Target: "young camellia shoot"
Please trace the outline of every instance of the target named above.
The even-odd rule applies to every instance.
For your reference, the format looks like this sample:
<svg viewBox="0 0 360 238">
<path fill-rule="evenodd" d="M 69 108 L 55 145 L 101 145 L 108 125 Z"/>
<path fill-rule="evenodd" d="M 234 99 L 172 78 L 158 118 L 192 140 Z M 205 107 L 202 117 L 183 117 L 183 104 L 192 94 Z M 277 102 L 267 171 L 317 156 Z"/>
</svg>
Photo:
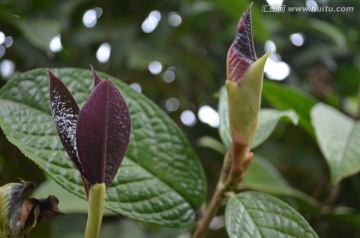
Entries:
<svg viewBox="0 0 360 238">
<path fill-rule="evenodd" d="M 88 197 L 89 205 L 88 218 L 85 235 L 85 238 L 96 238 L 99 234 L 103 213 L 106 188 L 109 187 L 114 178 L 123 159 L 128 146 L 131 128 L 131 124 L 130 117 L 127 105 L 121 94 L 114 84 L 108 79 L 102 80 L 93 69 L 94 85 L 92 92 L 80 111 L 79 107 L 74 98 L 62 81 L 49 71 L 48 72 L 50 79 L 50 96 L 52 113 L 60 139 L 68 155 L 77 169 L 78 169 L 82 177 L 85 190 Z"/>
<path fill-rule="evenodd" d="M 215 216 L 218 210 L 225 199 L 227 193 L 234 191 L 243 177 L 245 171 L 253 158 L 253 154 L 250 150 L 251 143 L 257 126 L 258 114 L 260 109 L 264 67 L 268 54 L 266 54 L 257 60 L 255 52 L 252 33 L 251 18 L 251 5 L 247 11 L 243 14 L 238 24 L 235 38 L 228 51 L 227 60 L 227 78 L 225 84 L 228 97 L 228 114 L 230 126 L 230 131 L 232 143 L 230 149 L 225 157 L 224 163 L 220 178 L 218 182 L 216 190 L 205 214 L 198 222 L 194 234 L 193 238 L 201 238 L 206 235 L 211 219 Z"/>
</svg>

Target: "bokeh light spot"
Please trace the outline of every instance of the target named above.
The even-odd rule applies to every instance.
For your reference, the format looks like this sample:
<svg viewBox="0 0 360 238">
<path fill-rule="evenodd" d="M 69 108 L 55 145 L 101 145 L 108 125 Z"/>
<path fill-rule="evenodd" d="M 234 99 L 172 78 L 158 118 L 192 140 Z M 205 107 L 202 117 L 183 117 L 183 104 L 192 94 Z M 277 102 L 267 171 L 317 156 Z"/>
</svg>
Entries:
<svg viewBox="0 0 360 238">
<path fill-rule="evenodd" d="M 159 11 L 155 10 L 152 10 L 147 17 L 143 22 L 141 26 L 141 29 L 146 33 L 150 33 L 155 30 L 161 18 L 161 14 Z"/>
<path fill-rule="evenodd" d="M 197 120 L 196 121 L 196 117 L 194 113 L 190 110 L 186 110 L 182 112 L 180 116 L 181 122 L 185 125 L 189 127 L 191 127 L 195 125 Z"/>
<path fill-rule="evenodd" d="M 111 51 L 111 45 L 109 43 L 105 42 L 106 43 L 101 44 L 96 53 L 96 57 L 97 59 L 100 63 L 104 63 L 108 62 L 110 57 Z"/>
<path fill-rule="evenodd" d="M 167 111 L 171 112 L 175 111 L 179 108 L 180 104 L 179 100 L 176 98 L 172 97 L 168 99 L 167 99 L 165 103 L 165 108 L 166 106 Z"/>
<path fill-rule="evenodd" d="M 52 52 L 60 52 L 62 49 L 61 39 L 61 35 L 59 34 L 55 36 L 51 39 L 51 40 L 49 44 L 49 47 Z"/>
<path fill-rule="evenodd" d="M 202 105 L 199 109 L 198 114 L 199 120 L 204 123 L 209 125 L 212 127 L 217 128 L 219 125 L 219 116 L 218 112 L 214 110 L 214 109 L 207 105 Z"/>
<path fill-rule="evenodd" d="M 133 83 L 129 86 L 138 92 L 141 93 L 142 92 L 142 88 L 140 84 L 136 83 Z"/>
<path fill-rule="evenodd" d="M 0 58 L 4 56 L 6 52 L 6 50 L 4 46 L 2 45 L 0 45 Z"/>
<path fill-rule="evenodd" d="M 291 70 L 288 64 L 282 61 L 280 61 L 278 57 L 272 57 L 270 56 L 266 62 L 265 67 L 265 74 L 268 79 L 275 80 L 279 80 L 277 81 L 284 80 L 290 74 Z"/>
<path fill-rule="evenodd" d="M 97 13 L 95 9 L 90 9 L 86 11 L 83 16 L 82 21 L 85 26 L 85 27 L 90 28 L 94 27 L 96 25 L 97 21 Z"/>
<path fill-rule="evenodd" d="M 0 33 L 0 44 L 3 44 L 5 41 L 6 36 L 5 35 L 1 30 Z"/>
<path fill-rule="evenodd" d="M 13 37 L 9 36 L 6 36 L 4 43 L 4 46 L 7 48 L 11 47 L 13 43 Z"/>
<path fill-rule="evenodd" d="M 182 22 L 182 18 L 181 17 L 178 13 L 174 12 L 170 12 L 168 16 L 168 24 L 171 26 L 175 27 L 179 26 Z"/>
<path fill-rule="evenodd" d="M 163 74 L 162 77 L 164 82 L 167 83 L 172 83 L 175 79 L 176 76 L 174 71 L 169 67 Z"/>
<path fill-rule="evenodd" d="M 162 64 L 158 61 L 154 61 L 150 63 L 148 67 L 149 70 L 151 74 L 156 75 L 160 74 L 162 71 Z"/>
<path fill-rule="evenodd" d="M 9 78 L 14 72 L 15 68 L 15 66 L 14 62 L 10 60 L 5 59 L 1 61 L 0 66 L 0 70 L 1 76 L 5 78 Z"/>
<path fill-rule="evenodd" d="M 265 52 L 276 52 L 276 46 L 274 42 L 270 40 L 267 40 L 265 43 L 264 48 Z"/>
<path fill-rule="evenodd" d="M 301 33 L 293 33 L 295 34 L 291 34 L 289 37 L 290 40 L 293 45 L 298 46 L 302 46 L 304 44 L 305 40 L 305 38 L 303 34 Z"/>
</svg>

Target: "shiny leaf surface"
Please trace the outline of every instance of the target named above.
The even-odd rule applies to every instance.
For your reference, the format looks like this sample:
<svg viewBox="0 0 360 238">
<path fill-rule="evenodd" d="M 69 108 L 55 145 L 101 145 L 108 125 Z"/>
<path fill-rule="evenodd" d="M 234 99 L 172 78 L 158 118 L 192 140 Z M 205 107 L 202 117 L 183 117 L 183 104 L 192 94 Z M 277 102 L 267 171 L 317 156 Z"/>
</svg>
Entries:
<svg viewBox="0 0 360 238">
<path fill-rule="evenodd" d="M 311 227 L 303 217 L 287 204 L 273 196 L 256 192 L 244 192 L 230 198 L 226 206 L 225 219 L 226 228 L 230 238 L 252 238 L 275 237 L 298 237 L 301 233 L 301 237 L 305 237 L 309 238 L 314 237 L 318 237 Z"/>
</svg>

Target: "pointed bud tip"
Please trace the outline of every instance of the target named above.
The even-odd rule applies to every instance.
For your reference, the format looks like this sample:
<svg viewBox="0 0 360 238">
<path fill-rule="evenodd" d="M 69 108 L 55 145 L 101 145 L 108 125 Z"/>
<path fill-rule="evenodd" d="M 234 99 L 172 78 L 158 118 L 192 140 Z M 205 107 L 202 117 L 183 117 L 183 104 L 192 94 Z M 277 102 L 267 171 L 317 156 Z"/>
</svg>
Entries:
<svg viewBox="0 0 360 238">
<path fill-rule="evenodd" d="M 257 59 L 255 52 L 253 40 L 252 28 L 251 9 L 251 5 L 250 5 L 247 10 L 241 17 L 238 24 L 237 29 L 238 31 L 234 40 L 233 45 L 239 52 L 249 59 L 249 60 L 254 61 Z"/>
<path fill-rule="evenodd" d="M 51 69 L 46 69 L 48 75 L 50 79 L 56 78 L 56 76 L 49 70 Z"/>
<path fill-rule="evenodd" d="M 251 15 L 252 3 L 251 3 L 245 12 L 246 13 L 243 13 L 239 21 L 237 28 L 238 31 L 243 31 L 246 26 L 246 23 L 250 23 L 251 26 Z"/>
<path fill-rule="evenodd" d="M 228 51 L 227 64 L 227 79 L 237 83 L 241 82 L 243 75 L 249 66 L 256 61 L 257 57 L 256 57 L 253 39 L 251 20 L 251 4 L 245 13 L 241 17 L 238 24 L 237 28 L 237 32 L 234 40 Z"/>
<path fill-rule="evenodd" d="M 101 83 L 102 80 L 99 76 L 95 70 L 92 66 L 91 64 L 90 66 L 91 70 L 93 74 L 94 81 L 94 85 L 93 89 L 94 88 L 100 83 Z"/>
</svg>

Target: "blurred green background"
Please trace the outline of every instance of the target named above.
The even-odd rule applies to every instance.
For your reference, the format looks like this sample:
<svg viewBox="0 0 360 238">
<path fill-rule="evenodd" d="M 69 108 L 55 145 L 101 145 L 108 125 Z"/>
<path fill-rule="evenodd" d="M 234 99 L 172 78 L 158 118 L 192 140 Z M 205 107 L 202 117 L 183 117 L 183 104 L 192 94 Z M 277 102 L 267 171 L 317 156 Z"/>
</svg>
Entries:
<svg viewBox="0 0 360 238">
<path fill-rule="evenodd" d="M 212 0 L 208 1 L 184 0 L 157 0 L 153 1 L 137 0 L 118 1 L 54 0 L 3 0 L 0 4 L 0 85 L 4 84 L 13 74 L 36 68 L 67 67 L 94 68 L 119 78 L 153 100 L 182 128 L 197 151 L 205 170 L 209 183 L 209 196 L 213 191 L 222 162 L 222 155 L 202 146 L 200 138 L 206 135 L 219 140 L 217 106 L 219 89 L 224 83 L 226 72 L 226 58 L 227 50 L 234 37 L 238 20 L 251 1 L 245 0 Z M 285 6 L 312 6 L 353 7 L 347 12 L 291 12 L 287 9 L 283 12 L 271 12 L 263 7 L 269 4 L 264 0 L 254 0 L 252 13 L 255 46 L 258 57 L 267 51 L 273 52 L 266 68 L 266 80 L 300 89 L 319 101 L 323 101 L 337 108 L 350 116 L 356 117 L 360 69 L 360 2 L 356 0 L 283 0 Z M 328 168 L 313 136 L 302 128 L 281 122 L 270 140 L 254 151 L 272 162 L 292 186 L 325 204 L 331 193 Z M 70 214 L 44 223 L 34 230 L 33 237 L 82 237 L 86 219 L 86 204 L 52 185 L 43 184 L 44 188 L 38 194 L 52 193 L 60 198 L 60 207 Z M 321 237 L 360 237 L 360 217 L 356 211 L 337 216 L 319 214 L 301 201 L 284 197 L 287 201 L 303 214 Z M 41 184 L 46 180 L 45 176 L 31 161 L 27 159 L 0 134 L 0 184 L 13 181 L 18 177 Z M 105 218 L 101 237 L 189 237 L 189 230 L 174 230 L 131 221 L 123 217 L 109 213 Z M 343 181 L 337 197 L 331 202 L 360 209 L 360 175 L 355 175 Z M 208 237 L 226 237 L 223 225 L 223 218 L 221 215 Z M 274 107 L 273 103 L 264 98 L 263 107 Z M 266 89 L 266 94 L 272 94 L 271 90 Z"/>
</svg>

